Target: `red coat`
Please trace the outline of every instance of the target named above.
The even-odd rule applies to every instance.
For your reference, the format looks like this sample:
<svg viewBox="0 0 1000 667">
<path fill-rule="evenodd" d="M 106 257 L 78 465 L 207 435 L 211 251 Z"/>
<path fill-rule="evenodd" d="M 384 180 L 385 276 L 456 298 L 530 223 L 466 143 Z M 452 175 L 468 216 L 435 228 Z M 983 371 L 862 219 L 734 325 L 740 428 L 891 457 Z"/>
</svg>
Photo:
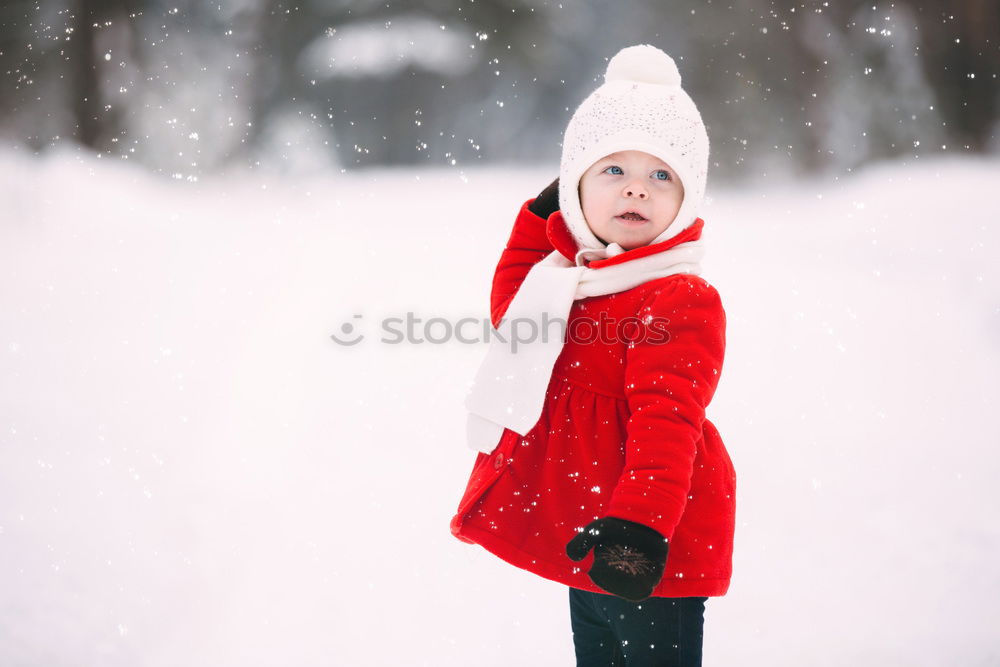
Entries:
<svg viewBox="0 0 1000 667">
<path fill-rule="evenodd" d="M 567 557 L 564 545 L 588 522 L 608 515 L 649 525 L 670 540 L 665 573 L 653 597 L 724 596 L 730 583 L 735 522 L 735 471 L 717 429 L 704 415 L 722 371 L 725 342 L 725 315 L 717 290 L 693 274 L 675 274 L 614 294 L 574 301 L 568 320 L 569 330 L 579 333 L 567 342 L 555 362 L 540 421 L 523 437 L 506 428 L 493 454 L 478 453 L 466 491 L 451 522 L 451 532 L 462 541 L 477 543 L 511 564 L 568 586 L 601 593 L 587 575 L 593 555 L 578 564 Z M 492 323 L 496 326 L 530 268 L 555 248 L 572 261 L 577 248 L 558 211 L 545 221 L 527 209 L 530 200 L 523 205 L 495 273 L 491 298 Z M 700 219 L 672 239 L 590 263 L 592 269 L 645 256 L 700 237 L 704 222 Z M 622 336 L 607 336 L 587 343 L 586 326 L 598 327 L 604 322 L 631 321 L 631 344 Z M 656 327 L 658 332 L 636 338 L 637 327 Z"/>
</svg>

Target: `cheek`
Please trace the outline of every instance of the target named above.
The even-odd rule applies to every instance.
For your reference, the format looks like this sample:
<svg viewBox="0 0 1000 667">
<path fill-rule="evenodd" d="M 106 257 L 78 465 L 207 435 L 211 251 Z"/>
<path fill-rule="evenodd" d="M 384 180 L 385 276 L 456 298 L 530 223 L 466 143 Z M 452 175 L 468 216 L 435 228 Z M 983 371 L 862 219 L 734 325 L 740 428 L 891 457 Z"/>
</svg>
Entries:
<svg viewBox="0 0 1000 667">
<path fill-rule="evenodd" d="M 586 189 L 581 189 L 580 196 L 581 207 L 585 215 L 585 216 L 593 212 L 601 206 L 599 192 L 597 192 L 591 188 Z"/>
<path fill-rule="evenodd" d="M 603 208 L 607 207 L 611 198 L 608 193 L 607 188 L 598 188 L 590 188 L 586 193 L 586 201 L 588 206 L 593 209 Z"/>
<path fill-rule="evenodd" d="M 675 194 L 671 198 L 670 207 L 675 210 L 679 210 L 683 202 L 683 194 Z"/>
</svg>

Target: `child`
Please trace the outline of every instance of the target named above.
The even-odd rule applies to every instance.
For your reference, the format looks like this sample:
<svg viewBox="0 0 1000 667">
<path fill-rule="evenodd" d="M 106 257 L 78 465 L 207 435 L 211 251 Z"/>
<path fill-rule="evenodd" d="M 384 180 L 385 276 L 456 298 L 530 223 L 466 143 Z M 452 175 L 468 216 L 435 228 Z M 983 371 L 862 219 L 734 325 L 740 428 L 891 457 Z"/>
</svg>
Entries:
<svg viewBox="0 0 1000 667">
<path fill-rule="evenodd" d="M 723 596 L 729 588 L 735 523 L 735 471 L 717 429 L 704 415 L 721 375 L 725 343 L 725 314 L 717 291 L 700 276 L 702 219 L 697 216 L 704 195 L 709 141 L 698 110 L 682 88 L 674 60 L 654 46 L 640 45 L 623 49 L 609 63 L 604 82 L 575 111 L 565 132 L 559 179 L 522 206 L 492 282 L 491 313 L 497 332 L 467 400 L 469 444 L 480 451 L 450 530 L 461 540 L 478 544 L 513 565 L 569 586 L 570 614 L 577 665 L 701 665 L 704 602 L 711 596 Z M 545 335 L 553 321 L 565 324 L 564 336 Z"/>
</svg>

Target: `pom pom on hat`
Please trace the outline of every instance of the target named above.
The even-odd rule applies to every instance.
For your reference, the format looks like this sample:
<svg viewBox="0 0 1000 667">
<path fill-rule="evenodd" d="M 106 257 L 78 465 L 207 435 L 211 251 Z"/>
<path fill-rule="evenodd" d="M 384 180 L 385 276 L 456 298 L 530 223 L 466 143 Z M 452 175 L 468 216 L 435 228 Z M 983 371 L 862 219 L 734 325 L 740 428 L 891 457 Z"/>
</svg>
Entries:
<svg viewBox="0 0 1000 667">
<path fill-rule="evenodd" d="M 648 83 L 679 87 L 681 83 L 681 77 L 676 65 L 671 57 L 654 46 L 644 44 L 624 48 L 610 60 L 605 75 L 605 82 L 620 81 L 627 81 Z"/>
<path fill-rule="evenodd" d="M 670 56 L 652 45 L 641 44 L 624 48 L 612 57 L 607 66 L 604 83 L 583 100 L 570 119 L 564 135 L 560 168 L 559 207 L 568 228 L 580 249 L 601 249 L 607 246 L 590 229 L 583 214 L 578 192 L 581 177 L 594 162 L 609 154 L 627 150 L 638 150 L 658 157 L 676 172 L 684 188 L 684 199 L 674 220 L 651 244 L 667 240 L 690 226 L 696 220 L 704 198 L 709 152 L 709 140 L 699 110 L 681 85 L 681 77 L 676 64 Z"/>
</svg>

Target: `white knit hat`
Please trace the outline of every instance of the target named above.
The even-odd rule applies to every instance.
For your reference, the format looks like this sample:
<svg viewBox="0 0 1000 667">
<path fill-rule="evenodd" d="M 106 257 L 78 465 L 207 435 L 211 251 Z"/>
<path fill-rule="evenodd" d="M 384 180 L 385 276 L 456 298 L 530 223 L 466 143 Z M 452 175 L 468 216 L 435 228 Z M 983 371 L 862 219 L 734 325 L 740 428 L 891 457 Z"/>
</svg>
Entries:
<svg viewBox="0 0 1000 667">
<path fill-rule="evenodd" d="M 667 163 L 678 175 L 684 188 L 684 200 L 673 223 L 650 243 L 658 243 L 671 238 L 691 225 L 697 217 L 704 197 L 708 163 L 709 141 L 700 113 L 692 100 L 682 88 L 680 74 L 672 58 L 656 47 L 644 44 L 624 48 L 610 60 L 605 75 L 605 82 L 580 104 L 570 120 L 565 132 L 560 169 L 560 209 L 569 229 L 581 248 L 601 249 L 607 247 L 591 231 L 584 218 L 578 193 L 580 178 L 595 161 L 609 154 L 625 150 L 638 150 L 651 154 Z"/>
</svg>

